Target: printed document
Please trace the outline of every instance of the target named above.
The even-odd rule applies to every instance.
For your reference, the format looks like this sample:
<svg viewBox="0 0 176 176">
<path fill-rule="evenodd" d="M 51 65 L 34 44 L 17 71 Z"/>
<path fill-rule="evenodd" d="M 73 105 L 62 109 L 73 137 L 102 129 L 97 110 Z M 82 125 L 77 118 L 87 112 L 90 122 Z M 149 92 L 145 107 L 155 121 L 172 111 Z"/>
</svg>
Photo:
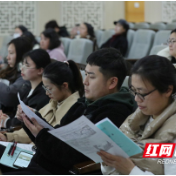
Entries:
<svg viewBox="0 0 176 176">
<path fill-rule="evenodd" d="M 69 145 L 85 155 L 91 159 L 95 162 L 102 162 L 102 161 L 101 157 L 97 154 L 98 151 L 103 150 L 109 153 L 127 158 L 129 157 L 122 149 L 105 134 L 88 119 L 84 116 L 82 116 L 73 122 L 65 126 L 49 131 L 52 135 L 68 144 Z"/>
<path fill-rule="evenodd" d="M 54 128 L 39 117 L 27 106 L 25 105 L 23 101 L 21 101 L 19 94 L 18 92 L 18 97 L 21 107 L 23 111 L 26 115 L 28 117 L 30 118 L 28 119 L 35 118 L 39 124 L 45 128 L 47 128 L 51 130 L 54 129 Z"/>
</svg>

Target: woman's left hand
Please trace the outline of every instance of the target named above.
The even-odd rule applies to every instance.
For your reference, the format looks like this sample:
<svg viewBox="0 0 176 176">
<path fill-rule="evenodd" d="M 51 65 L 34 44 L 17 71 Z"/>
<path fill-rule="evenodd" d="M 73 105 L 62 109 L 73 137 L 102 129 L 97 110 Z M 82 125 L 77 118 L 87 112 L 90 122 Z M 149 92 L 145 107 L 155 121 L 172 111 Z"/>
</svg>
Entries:
<svg viewBox="0 0 176 176">
<path fill-rule="evenodd" d="M 41 125 L 39 125 L 37 121 L 33 118 L 32 119 L 31 118 L 32 124 L 26 116 L 22 116 L 23 121 L 28 129 L 30 130 L 32 134 L 36 137 L 38 134 L 43 128 Z"/>
<path fill-rule="evenodd" d="M 121 173 L 125 175 L 129 175 L 131 171 L 135 166 L 131 159 L 129 158 L 125 158 L 120 156 L 116 156 L 108 153 L 104 151 L 99 151 L 101 152 L 97 152 L 97 153 L 102 159 L 105 164 L 114 168 Z"/>
</svg>

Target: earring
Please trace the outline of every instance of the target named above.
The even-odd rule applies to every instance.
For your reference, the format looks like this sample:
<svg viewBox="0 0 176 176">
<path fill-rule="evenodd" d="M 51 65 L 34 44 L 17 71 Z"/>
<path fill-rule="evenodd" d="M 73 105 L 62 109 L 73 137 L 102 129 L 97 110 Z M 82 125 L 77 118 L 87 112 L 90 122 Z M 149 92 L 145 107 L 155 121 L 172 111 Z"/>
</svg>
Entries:
<svg viewBox="0 0 176 176">
<path fill-rule="evenodd" d="M 176 93 L 174 93 L 173 95 L 172 93 L 172 97 L 175 101 L 176 99 Z"/>
</svg>

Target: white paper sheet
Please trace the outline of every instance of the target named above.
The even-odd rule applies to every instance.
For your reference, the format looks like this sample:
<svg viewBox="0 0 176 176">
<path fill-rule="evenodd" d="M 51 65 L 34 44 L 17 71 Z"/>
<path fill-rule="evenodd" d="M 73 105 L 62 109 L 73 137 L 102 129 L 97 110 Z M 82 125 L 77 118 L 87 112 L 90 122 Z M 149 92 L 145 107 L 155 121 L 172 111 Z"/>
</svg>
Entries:
<svg viewBox="0 0 176 176">
<path fill-rule="evenodd" d="M 71 123 L 67 125 L 54 130 L 49 131 L 52 135 L 58 138 L 77 150 L 85 155 L 91 159 L 95 162 L 102 162 L 102 161 L 101 157 L 97 154 L 98 151 L 103 150 L 109 153 L 127 158 L 129 156 L 119 147 L 105 134 L 98 128 L 89 120 L 84 116 L 81 116 L 80 118 Z"/>
<path fill-rule="evenodd" d="M 18 144 L 16 145 L 22 149 L 30 151 L 32 151 L 32 149 L 33 145 L 29 144 L 16 143 Z M 9 143 L 14 143 L 12 142 L 6 142 L 0 141 L 0 144 L 4 146 L 8 146 Z"/>
<path fill-rule="evenodd" d="M 30 118 L 28 119 L 35 118 L 39 124 L 45 128 L 47 128 L 51 130 L 54 129 L 53 127 L 48 124 L 43 120 L 39 117 L 31 110 L 25 105 L 23 101 L 21 101 L 19 94 L 18 92 L 18 97 L 21 107 L 23 111 L 26 115 L 28 117 Z"/>
</svg>

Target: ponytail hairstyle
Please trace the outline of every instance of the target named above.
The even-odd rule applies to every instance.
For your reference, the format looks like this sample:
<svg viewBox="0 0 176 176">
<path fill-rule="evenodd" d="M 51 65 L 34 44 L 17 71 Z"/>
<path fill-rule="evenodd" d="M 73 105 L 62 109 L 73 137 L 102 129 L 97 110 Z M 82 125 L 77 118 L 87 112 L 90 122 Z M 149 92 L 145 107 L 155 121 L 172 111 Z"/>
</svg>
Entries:
<svg viewBox="0 0 176 176">
<path fill-rule="evenodd" d="M 37 69 L 42 68 L 44 68 L 51 63 L 51 60 L 49 55 L 45 50 L 41 49 L 35 49 L 37 50 L 33 50 L 26 53 L 23 57 L 23 62 L 27 57 L 31 57 L 30 58 L 35 64 Z"/>
<path fill-rule="evenodd" d="M 48 79 L 55 85 L 60 89 L 63 83 L 66 82 L 68 83 L 69 90 L 73 93 L 77 91 L 78 91 L 81 98 L 84 94 L 84 89 L 82 77 L 78 67 L 74 61 L 70 60 L 68 62 L 69 64 L 63 62 L 57 61 L 50 64 L 44 69 L 43 77 Z"/>
<path fill-rule="evenodd" d="M 29 38 L 24 37 L 21 37 L 14 39 L 9 42 L 8 45 L 13 44 L 15 48 L 16 56 L 16 62 L 13 68 L 12 68 L 8 65 L 6 69 L 1 71 L 0 72 L 0 78 L 10 80 L 8 81 L 13 82 L 17 79 L 19 63 L 22 62 L 23 56 L 24 54 L 32 49 L 32 47 L 28 39 Z"/>
</svg>

